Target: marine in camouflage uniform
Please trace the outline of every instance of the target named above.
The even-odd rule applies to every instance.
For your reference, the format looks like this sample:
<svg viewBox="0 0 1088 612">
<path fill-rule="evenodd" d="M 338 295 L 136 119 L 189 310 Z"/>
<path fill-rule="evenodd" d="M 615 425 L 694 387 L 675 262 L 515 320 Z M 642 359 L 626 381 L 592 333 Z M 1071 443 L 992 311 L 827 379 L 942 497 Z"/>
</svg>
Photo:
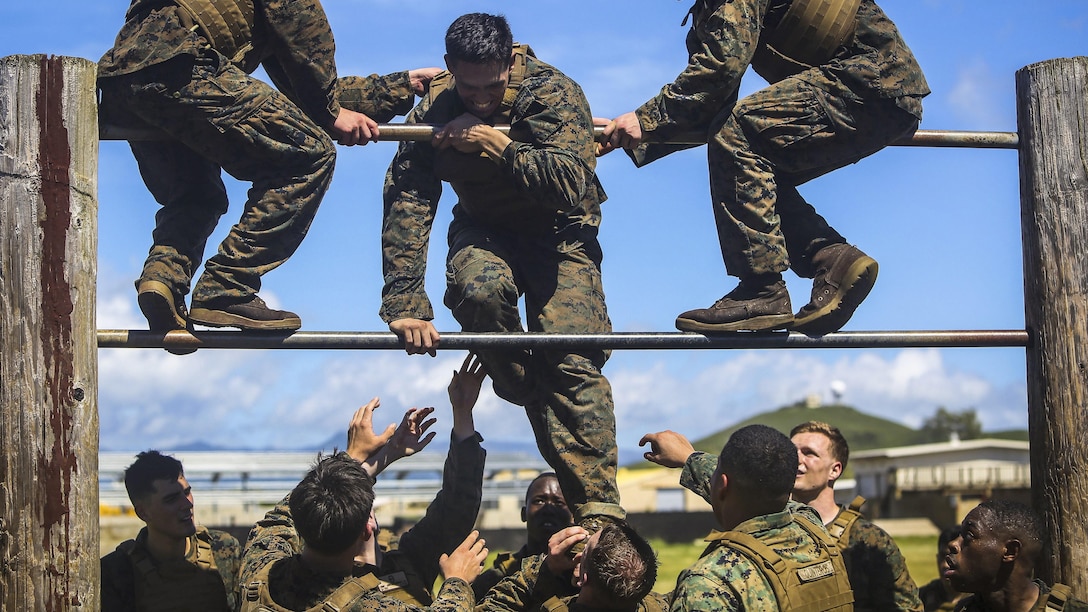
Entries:
<svg viewBox="0 0 1088 612">
<path fill-rule="evenodd" d="M 273 564 L 268 573 L 268 588 L 273 599 L 278 605 L 291 610 L 305 610 L 320 604 L 348 580 L 369 576 L 376 577 L 375 566 L 356 562 L 350 575 L 346 576 L 317 571 L 306 565 L 301 556 L 301 541 L 295 528 L 286 498 L 253 527 L 247 540 L 239 582 L 243 587 L 251 583 L 266 566 Z M 435 601 L 428 607 L 385 596 L 382 585 L 369 591 L 340 612 L 356 612 L 385 610 L 402 611 L 425 610 L 471 610 L 475 600 L 470 585 L 459 577 L 444 581 Z"/>
<path fill-rule="evenodd" d="M 794 328 L 816 336 L 842 327 L 875 282 L 876 262 L 850 245 L 796 190 L 802 183 L 862 159 L 916 129 L 922 115 L 921 98 L 930 92 L 918 63 L 893 24 L 873 0 L 860 0 L 852 33 L 827 61 L 796 67 L 793 74 L 760 70 L 759 54 L 768 52 L 761 36 L 774 29 L 795 0 L 696 0 L 689 13 L 693 24 L 687 36 L 688 66 L 674 81 L 633 112 L 616 119 L 619 131 L 611 134 L 613 146 L 630 146 L 618 137 L 638 131 L 640 144 L 629 152 L 638 167 L 684 147 L 657 143 L 684 134 L 706 138 L 714 214 L 727 273 L 740 279 L 740 286 L 712 307 L 682 313 L 676 327 L 689 331 L 720 331 Z M 804 278 L 816 278 L 811 302 L 793 317 L 781 273 L 789 268 Z M 773 84 L 738 101 L 738 86 L 750 64 Z"/>
<path fill-rule="evenodd" d="M 410 110 L 414 97 L 408 73 L 337 80 L 333 37 L 319 0 L 237 0 L 238 7 L 248 5 L 255 15 L 248 52 L 215 48 L 208 38 L 213 35 L 193 23 L 193 15 L 170 0 L 133 0 L 114 46 L 99 60 L 98 71 L 104 112 L 113 122 L 151 126 L 164 134 L 164 140 L 130 142 L 145 183 L 159 204 L 152 246 L 137 284 L 141 307 L 153 330 L 166 331 L 189 325 L 183 300 L 203 256 L 206 241 L 229 204 L 220 171 L 252 184 L 240 221 L 230 230 L 193 289 L 192 318 L 200 323 L 262 329 L 297 329 L 302 323 L 293 313 L 268 309 L 259 298 L 260 277 L 286 261 L 303 240 L 331 179 L 336 151 L 328 133 L 345 107 L 382 122 Z M 261 64 L 279 91 L 249 75 Z M 216 5 L 233 5 L 236 0 L 213 0 Z M 337 99 L 338 90 L 345 92 L 343 102 Z"/>
<path fill-rule="evenodd" d="M 402 142 L 387 174 L 382 242 L 385 283 L 380 316 L 392 325 L 401 320 L 432 321 L 434 312 L 424 289 L 427 248 L 444 180 L 450 183 L 458 198 L 448 233 L 445 302 L 466 332 L 521 332 L 523 328 L 517 301 L 524 294 L 528 331 L 556 333 L 603 333 L 611 330 L 601 283 L 601 250 L 596 238 L 605 194 L 596 176 L 591 117 L 582 89 L 559 70 L 535 58 L 527 47 L 517 46 L 502 106 L 485 119 L 487 124 L 510 123 L 512 140 L 496 159 L 421 142 Z M 609 354 L 605 351 L 479 351 L 498 395 L 525 408 L 540 451 L 557 474 L 567 501 L 579 521 L 593 516 L 624 517 L 616 481 L 617 458 L 612 392 L 601 370 Z M 450 74 L 436 76 L 427 95 L 407 117 L 409 123 L 444 124 L 464 117 L 467 109 Z"/>
<path fill-rule="evenodd" d="M 527 489 L 523 506 L 521 510 L 521 519 L 526 525 L 526 543 L 516 553 L 504 552 L 497 554 L 492 567 L 480 574 L 473 582 L 473 589 L 478 601 L 482 600 L 488 591 L 503 579 L 517 572 L 526 558 L 547 552 L 550 538 L 557 532 L 571 525 L 573 519 L 555 474 L 551 472 L 546 472 L 539 475 L 532 481 Z"/>
<path fill-rule="evenodd" d="M 772 586 L 755 561 L 719 541 L 712 542 L 693 566 L 684 570 L 679 576 L 670 609 L 675 612 L 685 612 L 695 610 L 723 610 L 761 612 L 779 610 L 778 603 Z M 801 514 L 817 525 L 821 524 L 818 514 L 809 506 L 790 501 L 783 511 L 751 518 L 737 525 L 732 530 L 750 534 L 782 557 L 802 563 L 819 559 L 819 548 L 811 535 L 795 521 L 794 514 Z M 684 464 L 680 484 L 710 502 L 710 484 L 718 463 L 717 458 L 703 451 L 692 454 Z"/>
<path fill-rule="evenodd" d="M 239 571 L 241 563 L 241 549 L 237 540 L 228 533 L 199 526 L 195 534 L 188 537 L 185 557 L 156 562 L 147 548 L 148 530 L 143 527 L 135 539 L 126 541 L 101 559 L 101 609 L 112 612 L 187 610 L 232 611 L 236 609 Z"/>
</svg>

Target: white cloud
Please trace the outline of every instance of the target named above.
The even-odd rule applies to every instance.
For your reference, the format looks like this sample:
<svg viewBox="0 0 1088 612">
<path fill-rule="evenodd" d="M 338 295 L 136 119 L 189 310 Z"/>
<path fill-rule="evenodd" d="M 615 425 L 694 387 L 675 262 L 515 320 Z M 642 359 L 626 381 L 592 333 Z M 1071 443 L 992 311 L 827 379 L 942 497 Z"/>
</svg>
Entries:
<svg viewBox="0 0 1088 612">
<path fill-rule="evenodd" d="M 842 401 L 862 411 L 916 427 L 940 405 L 952 410 L 976 408 L 985 426 L 990 429 L 1026 427 L 1026 398 L 1023 385 L 999 389 L 977 374 L 948 369 L 939 350 L 926 349 L 891 353 L 857 352 L 829 361 L 817 353 L 777 352 L 747 352 L 682 376 L 670 373 L 664 361 L 636 369 L 612 370 L 609 374 L 615 391 L 621 444 L 637 441 L 643 433 L 671 428 L 698 439 L 756 414 L 790 404 L 814 394 L 826 402 L 831 401 L 830 382 L 838 380 L 845 384 Z"/>
<path fill-rule="evenodd" d="M 1012 91 L 1007 77 L 998 78 L 989 63 L 984 59 L 976 57 L 960 65 L 955 83 L 947 95 L 948 101 L 955 113 L 957 121 L 962 123 L 962 129 L 997 129 L 998 126 L 1009 125 L 1008 109 L 1012 107 L 1007 101 L 1012 100 Z"/>
</svg>

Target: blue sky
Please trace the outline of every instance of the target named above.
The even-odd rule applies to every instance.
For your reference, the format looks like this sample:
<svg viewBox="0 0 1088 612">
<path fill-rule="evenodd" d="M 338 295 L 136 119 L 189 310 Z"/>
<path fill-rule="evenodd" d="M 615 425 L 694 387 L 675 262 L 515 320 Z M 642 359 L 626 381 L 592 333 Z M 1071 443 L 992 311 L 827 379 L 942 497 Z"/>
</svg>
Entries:
<svg viewBox="0 0 1088 612">
<path fill-rule="evenodd" d="M 845 236 L 881 262 L 880 280 L 846 330 L 1024 329 L 1017 158 L 1014 151 L 897 147 L 804 185 L 800 191 Z M 464 355 L 447 350 L 433 360 L 392 351 L 202 351 L 181 358 L 158 350 L 100 350 L 101 446 L 110 449 L 168 448 L 193 440 L 238 447 L 294 447 L 318 443 L 344 428 L 354 409 L 375 395 L 383 399 L 379 420 L 393 422 L 407 406 L 435 405 L 445 427 L 450 423 L 444 387 Z M 696 438 L 755 414 L 814 394 L 829 400 L 832 380 L 845 383 L 844 401 L 865 411 L 915 426 L 941 406 L 956 410 L 975 407 L 987 429 L 1027 427 L 1023 349 L 827 350 L 752 351 L 616 351 L 605 369 L 615 389 L 620 448 L 629 456 L 643 433 L 671 428 Z M 510 21 L 516 37 L 581 84 L 597 116 L 614 116 L 640 105 L 683 69 L 686 1 L 586 2 L 543 0 L 534 3 L 454 0 L 326 0 L 325 7 L 336 36 L 340 74 L 383 73 L 441 63 L 443 31 L 456 16 L 471 11 L 503 12 Z M 705 150 L 699 147 L 637 169 L 618 152 L 600 160 L 598 172 L 608 194 L 601 233 L 605 291 L 616 331 L 672 331 L 676 313 L 711 303 L 734 286 L 721 264 L 709 204 Z M 1050 0 L 1029 5 L 1007 0 L 887 0 L 881 3 L 921 62 L 933 92 L 925 101 L 924 129 L 1015 131 L 1014 72 L 1030 63 L 1085 53 L 1088 6 L 1083 0 Z M 339 150 L 336 176 L 309 235 L 293 259 L 264 278 L 264 298 L 301 314 L 305 330 L 386 330 L 377 315 L 381 284 L 379 239 L 381 182 L 395 144 L 378 143 Z M 100 149 L 98 327 L 108 329 L 144 327 L 132 285 L 148 248 L 156 205 L 143 186 L 125 142 L 103 142 Z M 35 52 L 97 59 L 111 45 L 128 3 L 118 0 L 55 0 L 51 2 L 5 2 L 0 9 L 0 56 Z M 532 440 L 522 411 L 485 391 L 477 409 L 477 429 L 490 441 Z M 453 199 L 441 202 L 427 281 L 441 332 L 459 328 L 440 304 L 445 252 L 444 231 Z M 209 244 L 211 249 L 240 214 L 246 186 L 227 178 L 233 203 Z M 809 281 L 787 278 L 795 308 L 808 301 Z M 751 73 L 742 83 L 742 95 L 764 85 Z"/>
</svg>

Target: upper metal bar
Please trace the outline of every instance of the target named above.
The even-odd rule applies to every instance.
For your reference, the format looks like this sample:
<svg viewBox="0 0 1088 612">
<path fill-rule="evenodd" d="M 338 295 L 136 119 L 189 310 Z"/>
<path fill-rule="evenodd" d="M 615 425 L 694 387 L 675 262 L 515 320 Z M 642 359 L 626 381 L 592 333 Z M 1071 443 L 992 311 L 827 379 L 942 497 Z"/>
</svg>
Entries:
<svg viewBox="0 0 1088 612">
<path fill-rule="evenodd" d="M 1018 149 L 1019 139 L 1017 132 L 995 132 L 944 130 L 918 130 L 911 136 L 895 141 L 893 145 L 904 146 L 991 148 Z M 422 124 L 389 123 L 378 125 L 379 141 L 425 141 L 431 138 L 442 125 Z M 134 128 L 102 123 L 100 127 L 100 140 L 109 140 L 153 141 L 162 139 L 162 133 L 150 128 Z M 673 144 L 687 144 L 694 145 L 705 144 L 707 136 L 695 134 L 682 134 L 667 141 Z M 603 133 L 603 127 L 597 125 L 594 129 L 595 136 L 600 137 Z M 505 133 L 509 131 L 509 125 L 499 125 L 495 128 Z"/>
<path fill-rule="evenodd" d="M 778 332 L 764 333 L 743 332 L 706 336 L 701 334 L 673 332 L 649 333 L 567 334 L 523 333 L 476 333 L 464 332 L 442 333 L 439 350 L 469 350 L 511 348 L 583 349 L 732 349 L 859 348 L 1025 347 L 1029 345 L 1029 334 L 1023 330 L 975 330 L 971 331 L 891 331 L 839 332 L 816 338 L 797 333 Z M 391 332 L 298 332 L 286 334 L 263 332 L 221 331 L 175 331 L 167 333 L 138 330 L 98 330 L 98 348 L 167 348 L 253 349 L 403 349 L 403 341 Z"/>
</svg>

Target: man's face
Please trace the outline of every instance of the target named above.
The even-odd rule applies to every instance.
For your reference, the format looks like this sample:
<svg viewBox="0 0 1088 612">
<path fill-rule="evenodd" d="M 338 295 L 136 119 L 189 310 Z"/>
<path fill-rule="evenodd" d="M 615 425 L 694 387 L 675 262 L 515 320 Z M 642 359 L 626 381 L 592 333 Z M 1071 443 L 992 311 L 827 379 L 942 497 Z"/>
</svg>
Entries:
<svg viewBox="0 0 1088 612">
<path fill-rule="evenodd" d="M 523 511 L 523 519 L 526 523 L 526 528 L 531 540 L 545 543 L 554 533 L 573 524 L 573 518 L 556 478 L 542 478 L 535 481 L 527 492 L 526 506 Z"/>
<path fill-rule="evenodd" d="M 794 434 L 792 440 L 798 449 L 798 467 L 793 492 L 795 498 L 807 502 L 814 498 L 842 474 L 842 464 L 832 456 L 830 439 L 825 434 L 814 432 Z"/>
<path fill-rule="evenodd" d="M 137 515 L 147 524 L 148 530 L 170 538 L 185 539 L 196 532 L 193 510 L 194 506 L 191 488 L 184 475 L 180 475 L 176 480 L 160 479 L 152 482 L 153 492 L 136 506 Z"/>
<path fill-rule="evenodd" d="M 590 558 L 592 552 L 598 544 L 603 530 L 598 530 L 587 540 L 584 548 L 578 557 L 578 562 L 574 569 L 573 580 L 580 589 L 584 585 L 588 579 L 588 574 L 589 568 L 586 560 Z"/>
<path fill-rule="evenodd" d="M 454 60 L 447 60 L 447 67 L 456 80 L 455 89 L 469 113 L 481 119 L 486 119 L 498 111 L 508 84 L 511 62 L 499 62 L 480 64 Z"/>
<path fill-rule="evenodd" d="M 991 513 L 985 509 L 975 508 L 963 519 L 961 535 L 949 543 L 946 561 L 947 568 L 942 577 L 947 579 L 954 590 L 967 593 L 981 593 L 995 590 L 997 578 L 1001 573 L 1007 543 L 1000 533 L 993 529 Z"/>
</svg>

